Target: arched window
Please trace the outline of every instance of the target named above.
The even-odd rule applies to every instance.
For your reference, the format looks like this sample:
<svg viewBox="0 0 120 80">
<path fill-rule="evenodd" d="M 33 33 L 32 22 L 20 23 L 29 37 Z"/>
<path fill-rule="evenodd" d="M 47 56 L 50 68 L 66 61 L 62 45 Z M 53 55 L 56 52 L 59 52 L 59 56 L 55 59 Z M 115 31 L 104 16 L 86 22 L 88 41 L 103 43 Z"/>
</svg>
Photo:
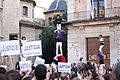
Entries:
<svg viewBox="0 0 120 80">
<path fill-rule="evenodd" d="M 23 16 L 27 16 L 28 14 L 28 7 L 24 6 L 23 7 Z"/>
</svg>

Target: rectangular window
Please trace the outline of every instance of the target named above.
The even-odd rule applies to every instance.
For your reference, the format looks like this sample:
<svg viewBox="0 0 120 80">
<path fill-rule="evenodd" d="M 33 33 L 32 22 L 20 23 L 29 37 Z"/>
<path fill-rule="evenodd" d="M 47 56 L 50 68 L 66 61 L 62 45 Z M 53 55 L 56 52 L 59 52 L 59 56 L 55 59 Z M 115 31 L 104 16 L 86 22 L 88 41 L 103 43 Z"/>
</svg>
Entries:
<svg viewBox="0 0 120 80">
<path fill-rule="evenodd" d="M 23 7 L 23 16 L 27 16 L 28 12 L 28 7 L 24 6 Z"/>
<path fill-rule="evenodd" d="M 9 40 L 17 40 L 18 39 L 18 35 L 13 33 L 14 34 L 9 34 Z"/>
<path fill-rule="evenodd" d="M 104 17 L 105 13 L 104 12 L 104 0 L 94 0 L 94 18 L 97 18 Z"/>
<path fill-rule="evenodd" d="M 104 1 L 99 1 L 99 17 L 104 17 Z"/>
<path fill-rule="evenodd" d="M 52 21 L 52 17 L 49 17 L 49 21 Z"/>
<path fill-rule="evenodd" d="M 49 22 L 49 26 L 53 25 L 52 24 L 52 17 L 50 17 L 48 18 Z"/>
</svg>

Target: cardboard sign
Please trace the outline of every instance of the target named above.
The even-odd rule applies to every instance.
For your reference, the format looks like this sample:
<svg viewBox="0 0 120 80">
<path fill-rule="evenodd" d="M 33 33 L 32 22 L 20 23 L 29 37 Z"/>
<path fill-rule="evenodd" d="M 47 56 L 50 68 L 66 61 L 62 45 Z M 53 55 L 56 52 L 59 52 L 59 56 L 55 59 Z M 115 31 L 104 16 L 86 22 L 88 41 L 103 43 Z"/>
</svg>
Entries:
<svg viewBox="0 0 120 80">
<path fill-rule="evenodd" d="M 22 71 L 26 71 L 31 69 L 31 61 L 30 60 L 28 61 L 20 61 L 19 63 L 21 72 Z"/>
<path fill-rule="evenodd" d="M 67 72 L 67 73 L 71 72 L 71 64 L 69 63 L 63 63 L 59 62 L 58 65 L 58 72 Z"/>
<path fill-rule="evenodd" d="M 8 41 L 0 42 L 0 50 L 1 56 L 15 55 L 21 54 L 20 53 L 20 47 L 19 40 L 10 40 L 12 41 Z"/>
<path fill-rule="evenodd" d="M 24 43 L 22 50 L 23 51 L 23 55 L 24 57 L 33 56 L 38 56 L 42 55 L 42 46 L 41 41 L 30 41 L 32 42 L 28 42 Z"/>
<path fill-rule="evenodd" d="M 34 65 L 35 66 L 37 66 L 39 64 L 44 64 L 45 60 L 39 57 L 36 57 L 36 59 Z"/>
</svg>

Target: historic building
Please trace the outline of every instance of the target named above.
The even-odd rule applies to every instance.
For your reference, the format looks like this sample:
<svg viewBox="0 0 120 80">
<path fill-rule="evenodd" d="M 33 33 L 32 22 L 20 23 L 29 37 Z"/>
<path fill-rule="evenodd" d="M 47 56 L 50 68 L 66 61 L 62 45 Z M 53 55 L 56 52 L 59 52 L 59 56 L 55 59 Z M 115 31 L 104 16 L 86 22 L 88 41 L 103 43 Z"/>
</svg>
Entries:
<svg viewBox="0 0 120 80">
<path fill-rule="evenodd" d="M 104 58 L 105 64 L 114 64 L 119 58 L 120 60 L 120 7 L 119 2 L 120 0 L 68 0 L 68 11 L 67 9 L 68 15 L 68 22 L 65 23 L 65 25 L 68 29 L 68 62 L 75 62 L 79 61 L 80 58 L 83 57 L 83 61 L 93 61 L 98 63 L 99 58 L 97 56 L 98 51 L 99 47 L 99 39 L 98 37 L 101 33 L 104 37 L 105 41 L 105 45 L 103 49 Z"/>
<path fill-rule="evenodd" d="M 41 29 L 43 25 L 39 24 L 39 23 L 34 21 L 34 8 L 36 5 L 35 1 L 31 0 L 19 0 L 11 2 L 12 1 L 6 0 L 0 0 L 1 1 L 0 14 L 1 12 L 0 17 L 0 40 L 4 40 L 3 41 L 12 39 L 11 37 L 15 35 L 20 35 L 20 37 L 25 36 L 26 36 L 28 40 L 35 40 L 39 38 L 38 36 L 40 35 L 37 33 L 40 33 L 42 29 Z"/>
<path fill-rule="evenodd" d="M 67 4 L 66 0 L 54 0 L 47 11 L 44 12 L 45 16 L 45 25 L 48 26 L 52 24 L 54 16 L 58 14 L 60 14 L 62 17 L 62 13 L 66 11 L 67 9 Z"/>
<path fill-rule="evenodd" d="M 34 8 L 36 5 L 35 1 L 31 0 L 0 0 L 0 41 L 4 41 L 13 40 L 15 36 L 19 35 L 18 37 L 26 36 L 27 40 L 37 40 L 39 39 L 39 35 L 42 31 L 42 29 L 44 25 L 40 24 L 38 20 L 37 23 L 34 19 Z M 18 57 L 14 57 L 13 55 L 13 59 L 14 63 L 18 60 Z"/>
<path fill-rule="evenodd" d="M 35 1 L 31 0 L 20 0 L 20 18 L 19 25 L 20 23 L 19 29 L 21 36 L 22 38 L 22 36 L 26 36 L 27 38 L 27 40 L 38 40 L 39 39 L 39 35 L 42 31 L 42 29 L 44 25 L 40 24 L 34 20 L 34 9 L 36 5 Z"/>
</svg>

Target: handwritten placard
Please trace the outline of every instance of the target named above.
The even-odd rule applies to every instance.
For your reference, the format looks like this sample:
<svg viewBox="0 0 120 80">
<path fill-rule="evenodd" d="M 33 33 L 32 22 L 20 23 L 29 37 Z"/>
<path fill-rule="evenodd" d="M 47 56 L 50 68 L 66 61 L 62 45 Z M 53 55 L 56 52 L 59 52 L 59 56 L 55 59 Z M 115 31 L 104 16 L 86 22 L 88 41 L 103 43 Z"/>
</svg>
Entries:
<svg viewBox="0 0 120 80">
<path fill-rule="evenodd" d="M 20 61 L 19 63 L 21 72 L 22 71 L 26 71 L 31 69 L 31 61 L 30 60 L 28 61 Z"/>
<path fill-rule="evenodd" d="M 6 41 L 0 42 L 0 50 L 1 56 L 15 55 L 21 54 L 20 53 L 20 47 L 19 40 L 13 40 L 9 41 Z"/>
<path fill-rule="evenodd" d="M 24 57 L 33 56 L 38 56 L 42 55 L 42 48 L 41 41 L 30 41 L 32 42 L 28 42 L 24 43 L 22 50 L 23 51 L 23 55 Z"/>
<path fill-rule="evenodd" d="M 69 63 L 63 63 L 59 62 L 58 65 L 58 72 L 67 72 L 67 73 L 71 72 L 71 64 Z"/>
<path fill-rule="evenodd" d="M 34 65 L 35 66 L 37 66 L 39 64 L 44 64 L 45 62 L 45 60 L 39 57 L 36 57 L 36 59 Z"/>
</svg>

